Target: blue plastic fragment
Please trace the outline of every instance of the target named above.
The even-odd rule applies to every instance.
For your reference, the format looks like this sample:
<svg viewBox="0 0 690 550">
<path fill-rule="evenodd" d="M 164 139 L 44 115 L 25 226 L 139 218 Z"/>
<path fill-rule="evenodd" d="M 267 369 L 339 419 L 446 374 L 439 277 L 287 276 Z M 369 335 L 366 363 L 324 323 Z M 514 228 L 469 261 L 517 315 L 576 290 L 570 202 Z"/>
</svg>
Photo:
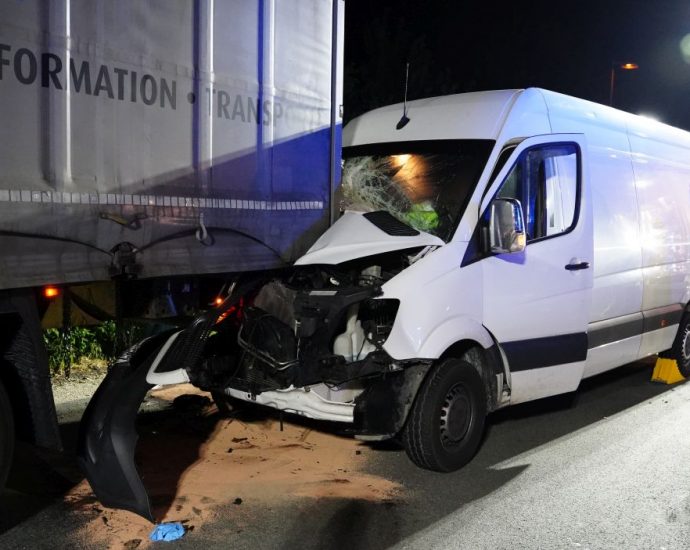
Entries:
<svg viewBox="0 0 690 550">
<path fill-rule="evenodd" d="M 154 542 L 165 541 L 172 541 L 177 540 L 183 537 L 185 533 L 185 527 L 179 522 L 173 522 L 171 523 L 165 523 L 157 524 L 150 535 L 150 540 Z"/>
</svg>

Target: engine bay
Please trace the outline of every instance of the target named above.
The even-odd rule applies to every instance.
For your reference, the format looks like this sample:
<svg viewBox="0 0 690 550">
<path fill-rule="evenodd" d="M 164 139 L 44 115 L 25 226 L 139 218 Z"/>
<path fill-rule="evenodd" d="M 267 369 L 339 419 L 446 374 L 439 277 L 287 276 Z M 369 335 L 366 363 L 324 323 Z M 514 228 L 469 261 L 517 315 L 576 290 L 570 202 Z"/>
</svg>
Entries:
<svg viewBox="0 0 690 550">
<path fill-rule="evenodd" d="M 274 274 L 241 299 L 237 307 L 231 308 L 209 333 L 201 362 L 194 370 L 187 369 L 194 384 L 204 389 L 219 391 L 253 400 L 262 393 L 295 389 L 315 390 L 323 399 L 349 403 L 361 392 L 363 379 L 400 369 L 382 347 L 391 332 L 399 305 L 399 300 L 386 298 L 382 288 L 385 283 L 428 252 L 427 248 L 414 248 L 355 260 L 334 266 L 322 265 L 296 266 L 287 271 Z"/>
</svg>

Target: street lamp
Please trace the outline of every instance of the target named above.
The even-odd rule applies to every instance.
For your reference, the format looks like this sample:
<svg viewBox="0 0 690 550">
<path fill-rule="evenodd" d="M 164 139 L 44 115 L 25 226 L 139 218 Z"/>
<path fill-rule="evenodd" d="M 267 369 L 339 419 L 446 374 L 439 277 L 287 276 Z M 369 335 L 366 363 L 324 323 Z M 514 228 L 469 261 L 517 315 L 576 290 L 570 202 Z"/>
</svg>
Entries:
<svg viewBox="0 0 690 550">
<path fill-rule="evenodd" d="M 628 71 L 640 69 L 638 64 L 631 62 L 621 63 L 611 62 L 610 80 L 609 103 L 610 106 L 613 106 L 613 102 L 615 85 L 615 81 L 616 69 L 626 70 Z"/>
</svg>

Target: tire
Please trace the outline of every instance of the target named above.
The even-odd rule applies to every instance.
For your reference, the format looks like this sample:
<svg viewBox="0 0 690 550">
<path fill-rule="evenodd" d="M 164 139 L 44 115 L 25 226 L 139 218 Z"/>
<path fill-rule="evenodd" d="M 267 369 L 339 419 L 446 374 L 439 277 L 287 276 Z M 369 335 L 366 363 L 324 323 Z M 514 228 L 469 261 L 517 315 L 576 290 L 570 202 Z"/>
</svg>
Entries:
<svg viewBox="0 0 690 550">
<path fill-rule="evenodd" d="M 672 347 L 669 351 L 661 355 L 676 360 L 678 368 L 683 377 L 690 378 L 690 316 L 687 312 L 682 318 L 679 326 L 677 334 Z"/>
<path fill-rule="evenodd" d="M 407 420 L 402 436 L 404 447 L 410 459 L 421 468 L 442 472 L 449 472 L 461 469 L 475 454 L 483 437 L 487 407 L 486 390 L 480 373 L 468 362 L 452 358 L 443 361 L 435 366 L 428 375 L 418 393 Z"/>
<path fill-rule="evenodd" d="M 10 400 L 1 381 L 0 384 L 0 491 L 3 489 L 11 466 L 14 453 L 14 428 L 13 415 Z"/>
</svg>

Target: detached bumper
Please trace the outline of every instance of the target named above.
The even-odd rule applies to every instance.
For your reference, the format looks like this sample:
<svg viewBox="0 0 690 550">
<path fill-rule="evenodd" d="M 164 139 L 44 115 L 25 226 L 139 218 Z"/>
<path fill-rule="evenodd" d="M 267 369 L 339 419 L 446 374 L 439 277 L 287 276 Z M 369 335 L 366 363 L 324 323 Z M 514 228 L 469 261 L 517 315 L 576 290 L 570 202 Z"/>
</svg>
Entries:
<svg viewBox="0 0 690 550">
<path fill-rule="evenodd" d="M 169 333 L 145 341 L 128 357 L 113 365 L 87 407 L 79 428 L 77 457 L 80 465 L 97 497 L 105 506 L 126 509 L 153 521 L 148 495 L 135 466 L 134 457 L 138 437 L 135 424 L 137 412 L 146 394 L 152 386 L 145 380 L 150 366 L 160 347 L 168 339 Z"/>
<path fill-rule="evenodd" d="M 228 314 L 245 294 L 261 283 L 259 278 L 237 286 L 234 293 L 219 307 L 197 317 L 188 328 L 172 337 L 174 331 L 163 333 L 143 341 L 129 351 L 115 363 L 90 401 L 80 424 L 77 455 L 79 463 L 98 499 L 106 506 L 128 510 L 153 521 L 149 499 L 134 462 L 135 449 L 138 438 L 136 430 L 136 415 L 146 394 L 153 386 L 146 378 L 151 373 L 150 381 L 167 383 L 176 382 L 186 379 L 185 369 L 193 369 L 200 361 L 205 343 L 214 325 L 221 316 Z M 156 365 L 155 372 L 149 373 L 155 360 Z"/>
</svg>

